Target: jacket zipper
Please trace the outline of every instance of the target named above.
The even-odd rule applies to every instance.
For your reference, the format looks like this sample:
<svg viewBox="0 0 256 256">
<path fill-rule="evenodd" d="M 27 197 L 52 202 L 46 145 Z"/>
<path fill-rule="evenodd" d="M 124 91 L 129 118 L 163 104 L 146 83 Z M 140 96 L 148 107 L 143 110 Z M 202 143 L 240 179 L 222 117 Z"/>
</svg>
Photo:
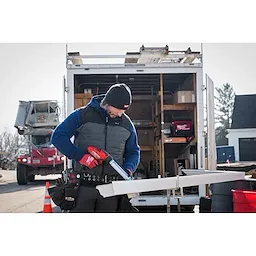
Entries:
<svg viewBox="0 0 256 256">
<path fill-rule="evenodd" d="M 108 123 L 109 119 L 108 116 L 106 116 L 105 121 L 105 148 L 104 148 L 106 151 L 107 147 L 107 137 Z M 103 163 L 102 174 L 103 176 L 104 170 L 104 165 Z"/>
<path fill-rule="evenodd" d="M 108 123 L 109 119 L 108 121 L 108 115 L 105 120 L 106 120 L 105 129 L 105 150 L 107 150 L 107 135 Z"/>
</svg>

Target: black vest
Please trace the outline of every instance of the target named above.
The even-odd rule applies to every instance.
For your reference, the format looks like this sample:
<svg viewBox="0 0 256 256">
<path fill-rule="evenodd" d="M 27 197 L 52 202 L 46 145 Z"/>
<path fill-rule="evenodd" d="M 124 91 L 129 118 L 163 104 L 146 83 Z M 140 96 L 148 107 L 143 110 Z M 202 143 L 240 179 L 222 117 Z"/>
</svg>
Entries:
<svg viewBox="0 0 256 256">
<path fill-rule="evenodd" d="M 74 141 L 75 145 L 85 150 L 86 151 L 87 147 L 91 145 L 104 150 L 108 152 L 121 167 L 123 163 L 123 156 L 127 139 L 129 138 L 131 133 L 130 129 L 130 120 L 128 116 L 124 114 L 122 117 L 112 118 L 106 115 L 106 112 L 101 109 L 89 106 L 80 109 L 80 118 L 81 126 L 77 130 L 77 134 Z M 87 168 L 86 172 L 90 174 L 101 175 L 117 175 L 116 171 L 113 168 L 106 164 L 102 164 L 92 169 Z M 80 172 L 82 167 L 79 162 L 74 162 L 74 172 Z"/>
</svg>

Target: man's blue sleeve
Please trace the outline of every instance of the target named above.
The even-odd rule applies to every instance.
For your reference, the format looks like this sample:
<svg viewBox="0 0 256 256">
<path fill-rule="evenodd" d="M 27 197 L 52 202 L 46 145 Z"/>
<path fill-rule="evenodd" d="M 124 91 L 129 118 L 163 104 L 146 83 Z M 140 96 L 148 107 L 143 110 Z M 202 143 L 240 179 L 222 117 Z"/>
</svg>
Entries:
<svg viewBox="0 0 256 256">
<path fill-rule="evenodd" d="M 133 172 L 135 172 L 140 160 L 140 148 L 138 144 L 138 140 L 136 131 L 134 126 L 131 122 L 131 134 L 126 143 L 124 155 L 124 162 L 122 167 L 125 169 L 129 169 Z"/>
<path fill-rule="evenodd" d="M 72 143 L 70 139 L 75 135 L 80 125 L 80 114 L 79 110 L 75 110 L 61 123 L 56 127 L 52 134 L 51 138 L 51 142 L 59 151 L 70 159 L 75 159 L 73 160 L 79 161 L 85 153 L 83 149 L 77 147 Z"/>
</svg>

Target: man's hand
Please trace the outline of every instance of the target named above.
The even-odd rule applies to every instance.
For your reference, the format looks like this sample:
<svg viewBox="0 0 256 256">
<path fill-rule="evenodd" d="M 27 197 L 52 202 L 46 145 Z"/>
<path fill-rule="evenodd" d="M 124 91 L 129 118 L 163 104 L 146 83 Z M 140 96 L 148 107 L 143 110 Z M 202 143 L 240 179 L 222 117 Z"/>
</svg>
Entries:
<svg viewBox="0 0 256 256">
<path fill-rule="evenodd" d="M 131 177 L 133 176 L 133 172 L 129 169 L 125 168 L 127 169 L 124 169 L 128 176 Z"/>
<path fill-rule="evenodd" d="M 93 156 L 89 154 L 85 154 L 80 160 L 79 163 L 86 166 L 90 169 L 91 169 L 97 166 L 99 163 Z"/>
</svg>

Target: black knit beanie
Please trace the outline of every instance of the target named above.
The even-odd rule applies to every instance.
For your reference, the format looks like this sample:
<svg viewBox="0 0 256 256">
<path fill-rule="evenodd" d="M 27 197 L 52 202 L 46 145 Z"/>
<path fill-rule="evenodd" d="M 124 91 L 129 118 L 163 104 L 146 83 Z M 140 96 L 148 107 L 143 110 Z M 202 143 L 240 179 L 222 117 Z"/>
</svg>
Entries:
<svg viewBox="0 0 256 256">
<path fill-rule="evenodd" d="M 116 84 L 112 85 L 106 93 L 105 98 L 104 96 L 103 102 L 116 108 L 126 110 L 128 109 L 131 103 L 132 99 L 131 91 L 129 87 L 125 84 L 121 83 L 123 84 Z"/>
</svg>

